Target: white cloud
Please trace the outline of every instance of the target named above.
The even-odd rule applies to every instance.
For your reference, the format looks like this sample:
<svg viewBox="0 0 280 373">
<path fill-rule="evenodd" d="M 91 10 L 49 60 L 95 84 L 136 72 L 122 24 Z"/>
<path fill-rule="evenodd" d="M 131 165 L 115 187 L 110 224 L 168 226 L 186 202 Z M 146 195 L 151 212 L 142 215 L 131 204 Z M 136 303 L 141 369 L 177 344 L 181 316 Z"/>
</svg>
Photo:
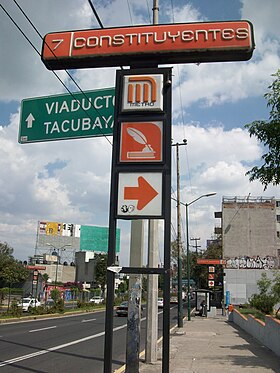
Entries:
<svg viewBox="0 0 280 373">
<path fill-rule="evenodd" d="M 0 65 L 6 67 L 1 69 L 0 78 L 1 91 L 0 96 L 0 100 L 20 100 L 24 98 L 57 93 L 64 89 L 52 72 L 48 71 L 41 62 L 40 56 L 33 48 L 11 21 L 1 8 L 0 13 L 0 22 L 1 26 L 0 41 L 1 48 L 0 59 Z M 82 0 L 72 1 L 64 0 L 59 2 L 52 0 L 47 2 L 32 0 L 27 3 L 22 3 L 21 6 L 42 36 L 51 31 L 62 31 L 76 29 L 90 28 L 93 16 L 89 10 L 89 6 Z M 40 54 L 42 45 L 42 40 L 33 29 L 14 3 L 8 0 L 4 0 L 2 3 L 5 9 L 33 44 Z M 64 80 L 68 79 L 65 72 L 56 73 Z"/>
<path fill-rule="evenodd" d="M 278 0 L 268 0 L 265 2 L 261 0 L 254 0 L 254 4 L 249 0 L 242 0 L 243 5 L 241 11 L 241 18 L 251 21 L 255 29 L 256 35 L 256 43 L 262 43 L 263 48 L 265 43 L 269 44 L 268 42 L 273 40 L 273 39 L 277 38 L 279 44 L 280 31 L 279 26 L 279 22 L 280 4 Z"/>
<path fill-rule="evenodd" d="M 42 219 L 104 226 L 108 225 L 111 157 L 112 147 L 106 139 L 96 138 L 21 145 L 17 143 L 19 116 L 18 112 L 12 116 L 8 126 L 0 127 L 0 210 L 1 214 L 0 237 L 15 248 L 17 257 L 24 259 L 33 254 L 36 237 L 37 221 Z M 218 192 L 215 197 L 201 199 L 190 207 L 190 235 L 201 237 L 201 244 L 204 248 L 206 239 L 212 237 L 215 220 L 212 212 L 220 210 L 222 195 L 263 195 L 263 188 L 259 182 L 250 183 L 245 172 L 260 160 L 261 148 L 254 138 L 250 138 L 247 132 L 239 128 L 228 130 L 223 123 L 214 126 L 203 123 L 172 126 L 174 142 L 187 138 L 188 146 L 180 150 L 181 180 L 181 200 L 189 202 L 205 193 Z M 237 103 L 243 99 L 263 96 L 271 80 L 270 76 L 279 66 L 279 0 L 270 0 L 266 2 L 243 0 L 242 17 L 253 22 L 256 38 L 256 48 L 253 59 L 247 62 L 181 65 L 173 68 L 173 117 L 180 118 L 182 106 L 185 111 L 197 102 L 205 108 L 232 102 Z M 61 93 L 63 88 L 51 72 L 46 69 L 36 53 L 19 33 L 4 13 L 0 11 L 1 41 L 0 66 L 1 101 L 18 100 L 25 98 Z M 22 6 L 42 34 L 49 32 L 99 27 L 87 3 L 82 0 L 39 1 L 31 0 L 27 2 L 21 1 Z M 82 89 L 89 90 L 115 86 L 115 68 L 109 69 L 85 69 L 71 72 Z M 106 2 L 97 1 L 97 9 L 105 27 L 131 24 L 129 8 L 122 0 Z M 42 42 L 10 0 L 1 2 L 40 50 Z M 174 17 L 176 22 L 199 21 L 207 18 L 188 3 L 179 8 L 174 4 Z M 129 3 L 133 24 L 150 22 L 147 3 L 134 0 Z M 121 243 L 122 250 L 121 263 L 127 266 L 129 253 L 129 222 L 119 221 L 118 225 L 122 228 Z M 172 20 L 172 10 L 169 2 L 161 2 L 160 7 L 160 21 Z M 64 71 L 58 73 L 73 91 L 78 91 Z M 269 186 L 265 196 L 280 195 L 277 187 Z M 172 188 L 176 191 L 175 162 L 173 158 Z M 173 226 L 176 227 L 176 202 L 172 207 Z"/>
<path fill-rule="evenodd" d="M 279 24 L 280 2 L 277 0 L 272 0 L 265 2 L 259 0 L 255 1 L 252 7 L 252 1 L 244 0 L 243 5 L 241 18 L 249 20 L 253 23 L 256 46 L 251 60 L 246 62 L 208 63 L 197 65 L 193 64 L 183 65 L 174 69 L 174 85 L 176 88 L 174 91 L 173 108 L 175 116 L 179 116 L 181 105 L 186 108 L 197 102 L 204 107 L 208 107 L 229 102 L 237 102 L 245 98 L 252 97 L 256 97 L 264 94 L 272 79 L 271 74 L 275 73 L 280 65 L 280 33 Z M 182 96 L 181 92 L 186 93 Z"/>
</svg>

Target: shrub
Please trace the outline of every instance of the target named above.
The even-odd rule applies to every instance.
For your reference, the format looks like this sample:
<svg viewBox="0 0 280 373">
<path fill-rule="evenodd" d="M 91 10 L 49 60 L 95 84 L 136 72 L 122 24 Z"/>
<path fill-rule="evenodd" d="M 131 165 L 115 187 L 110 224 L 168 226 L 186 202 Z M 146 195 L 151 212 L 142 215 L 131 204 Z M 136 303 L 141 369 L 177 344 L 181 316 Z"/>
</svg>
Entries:
<svg viewBox="0 0 280 373">
<path fill-rule="evenodd" d="M 16 317 L 20 317 L 22 314 L 22 310 L 20 306 L 19 306 L 17 301 L 15 300 L 13 300 L 10 306 L 9 313 L 11 316 Z"/>
<path fill-rule="evenodd" d="M 275 303 L 274 297 L 270 295 L 264 294 L 255 294 L 251 297 L 250 301 L 250 305 L 255 308 L 266 314 L 272 314 L 273 312 L 273 307 Z"/>
</svg>

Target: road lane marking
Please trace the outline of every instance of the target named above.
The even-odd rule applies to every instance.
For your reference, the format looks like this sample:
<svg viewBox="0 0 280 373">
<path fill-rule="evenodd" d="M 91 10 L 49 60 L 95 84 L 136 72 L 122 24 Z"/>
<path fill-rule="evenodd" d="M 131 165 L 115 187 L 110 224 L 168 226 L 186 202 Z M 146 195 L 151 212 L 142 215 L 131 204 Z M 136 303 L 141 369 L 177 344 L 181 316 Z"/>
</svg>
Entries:
<svg viewBox="0 0 280 373">
<path fill-rule="evenodd" d="M 82 322 L 87 322 L 96 321 L 96 319 L 86 319 L 82 320 Z"/>
<path fill-rule="evenodd" d="M 30 333 L 41 331 L 52 329 L 58 327 L 56 326 L 51 326 L 49 327 L 43 328 L 31 330 L 29 330 L 29 334 Z"/>
<path fill-rule="evenodd" d="M 49 348 L 50 349 L 43 349 L 39 351 L 25 355 L 21 356 L 8 360 L 4 361 L 0 363 L 0 367 L 13 364 L 14 363 L 25 360 L 45 354 L 55 351 L 80 343 L 96 338 L 100 337 L 104 335 L 105 335 L 105 331 L 104 331 L 97 334 L 86 337 L 63 344 Z M 113 329 L 114 332 L 122 329 L 127 327 L 127 324 L 125 324 L 120 326 Z"/>
</svg>

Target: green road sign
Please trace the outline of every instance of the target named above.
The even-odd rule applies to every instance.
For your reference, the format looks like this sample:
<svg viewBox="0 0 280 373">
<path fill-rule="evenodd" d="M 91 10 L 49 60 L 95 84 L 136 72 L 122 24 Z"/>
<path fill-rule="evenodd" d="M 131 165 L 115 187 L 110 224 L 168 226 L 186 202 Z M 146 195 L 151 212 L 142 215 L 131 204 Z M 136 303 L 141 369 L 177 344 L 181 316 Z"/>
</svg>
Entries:
<svg viewBox="0 0 280 373">
<path fill-rule="evenodd" d="M 19 134 L 19 143 L 27 143 L 47 141 L 93 137 L 112 135 L 113 131 L 115 91 L 114 87 L 105 89 L 69 94 L 42 97 L 23 100 L 21 104 L 21 112 Z"/>
</svg>

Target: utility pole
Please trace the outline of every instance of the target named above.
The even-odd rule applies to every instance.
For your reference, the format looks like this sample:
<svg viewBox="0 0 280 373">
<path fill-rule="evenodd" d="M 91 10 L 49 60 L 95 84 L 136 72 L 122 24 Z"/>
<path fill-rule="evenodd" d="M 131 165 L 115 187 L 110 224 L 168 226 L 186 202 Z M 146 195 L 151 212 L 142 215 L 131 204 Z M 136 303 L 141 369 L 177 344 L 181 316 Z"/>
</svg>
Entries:
<svg viewBox="0 0 280 373">
<path fill-rule="evenodd" d="M 200 238 L 190 238 L 191 241 L 195 241 L 195 245 L 193 247 L 195 248 L 196 254 L 197 256 L 198 254 L 198 248 L 202 247 L 200 246 L 202 245 L 198 245 L 198 240 L 199 242 Z"/>
<path fill-rule="evenodd" d="M 155 363 L 157 360 L 157 349 L 158 327 L 158 309 L 157 305 L 158 291 L 158 275 L 153 274 L 149 274 L 147 277 L 148 284 L 147 305 L 147 323 L 146 330 L 145 363 Z M 158 220 L 151 219 L 149 220 L 148 233 L 149 237 L 148 242 L 148 267 L 154 268 L 157 267 L 158 261 Z M 153 24 L 158 24 L 158 15 L 159 11 L 158 0 L 153 0 Z"/>
<path fill-rule="evenodd" d="M 129 300 L 128 304 L 127 331 L 126 366 L 126 373 L 139 373 L 139 358 L 140 336 L 141 305 L 142 275 L 140 274 L 130 274 L 129 279 Z M 143 220 L 131 220 L 130 261 L 130 267 L 142 267 L 143 245 L 143 241 L 144 229 Z"/>
<path fill-rule="evenodd" d="M 145 361 L 147 363 L 155 363 L 157 360 L 157 349 L 158 327 L 158 308 L 157 304 L 158 292 L 158 275 L 152 274 L 148 274 L 147 307 L 147 313 L 146 336 Z M 155 220 L 149 220 L 149 229 L 148 252 L 148 267 L 153 268 L 157 266 L 158 258 L 158 222 Z"/>
<path fill-rule="evenodd" d="M 179 146 L 187 145 L 187 141 L 185 138 L 182 143 L 178 143 L 174 144 L 176 147 L 177 172 L 177 247 L 178 259 L 177 286 L 178 308 L 178 318 L 177 325 L 179 328 L 183 327 L 183 313 L 182 290 L 182 252 L 181 229 L 181 224 L 180 201 L 180 177 L 179 154 Z"/>
</svg>

